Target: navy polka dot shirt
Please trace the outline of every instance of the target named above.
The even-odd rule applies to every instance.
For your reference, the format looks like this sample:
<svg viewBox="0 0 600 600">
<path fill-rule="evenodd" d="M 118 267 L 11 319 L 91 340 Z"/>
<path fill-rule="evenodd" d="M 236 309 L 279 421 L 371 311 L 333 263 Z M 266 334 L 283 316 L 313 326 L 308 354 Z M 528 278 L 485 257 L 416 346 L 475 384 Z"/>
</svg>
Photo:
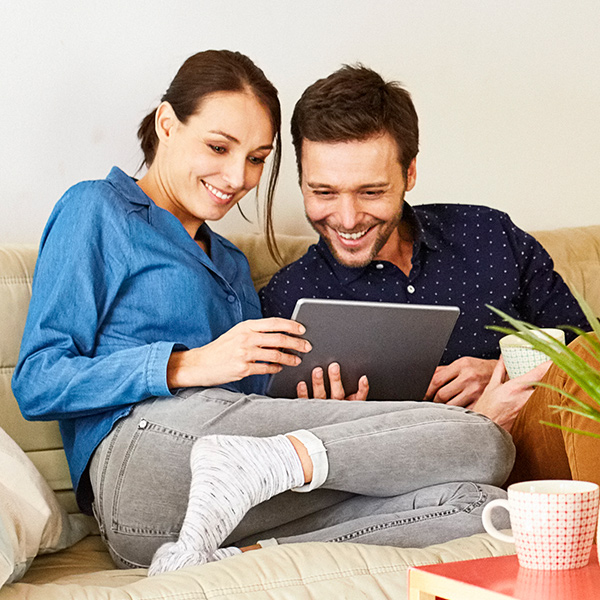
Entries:
<svg viewBox="0 0 600 600">
<path fill-rule="evenodd" d="M 298 299 L 305 297 L 424 304 L 456 305 L 461 312 L 441 362 L 447 364 L 462 356 L 496 359 L 499 355 L 498 339 L 503 335 L 486 329 L 487 325 L 504 323 L 484 305 L 489 304 L 511 315 L 541 327 L 550 327 L 569 324 L 586 329 L 587 321 L 564 281 L 553 269 L 553 261 L 543 248 L 531 235 L 516 227 L 507 214 L 484 206 L 436 204 L 411 207 L 405 203 L 403 218 L 413 220 L 415 235 L 411 272 L 408 276 L 392 263 L 375 260 L 365 267 L 351 268 L 340 265 L 333 257 L 323 239 L 310 248 L 302 258 L 279 271 L 260 293 L 264 316 L 290 317 Z"/>
</svg>

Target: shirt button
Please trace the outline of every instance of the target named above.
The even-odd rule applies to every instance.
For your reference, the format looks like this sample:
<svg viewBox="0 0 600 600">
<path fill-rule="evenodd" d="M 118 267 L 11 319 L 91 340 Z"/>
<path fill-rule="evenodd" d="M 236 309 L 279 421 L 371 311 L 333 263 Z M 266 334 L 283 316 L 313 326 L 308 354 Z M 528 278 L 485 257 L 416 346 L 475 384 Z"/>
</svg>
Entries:
<svg viewBox="0 0 600 600">
<path fill-rule="evenodd" d="M 383 270 L 384 266 L 382 263 L 378 263 L 377 265 L 376 263 L 376 268 L 381 270 L 382 268 Z"/>
<path fill-rule="evenodd" d="M 229 295 L 227 299 L 230 303 L 234 303 L 235 301 L 235 296 L 233 295 Z"/>
<path fill-rule="evenodd" d="M 415 287 L 413 285 L 409 285 L 407 288 L 407 292 L 411 294 L 413 294 L 415 291 Z"/>
</svg>

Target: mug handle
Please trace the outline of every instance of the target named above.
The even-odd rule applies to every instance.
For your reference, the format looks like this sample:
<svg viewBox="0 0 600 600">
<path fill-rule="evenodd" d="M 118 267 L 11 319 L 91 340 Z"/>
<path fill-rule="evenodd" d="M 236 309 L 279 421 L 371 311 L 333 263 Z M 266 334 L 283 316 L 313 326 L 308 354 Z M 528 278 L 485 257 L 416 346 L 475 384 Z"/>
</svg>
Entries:
<svg viewBox="0 0 600 600">
<path fill-rule="evenodd" d="M 484 508 L 482 514 L 482 520 L 485 530 L 493 537 L 504 542 L 513 543 L 515 542 L 514 536 L 510 536 L 499 531 L 493 524 L 491 520 L 491 513 L 495 507 L 501 507 L 510 512 L 508 499 L 495 499 L 487 504 Z"/>
</svg>

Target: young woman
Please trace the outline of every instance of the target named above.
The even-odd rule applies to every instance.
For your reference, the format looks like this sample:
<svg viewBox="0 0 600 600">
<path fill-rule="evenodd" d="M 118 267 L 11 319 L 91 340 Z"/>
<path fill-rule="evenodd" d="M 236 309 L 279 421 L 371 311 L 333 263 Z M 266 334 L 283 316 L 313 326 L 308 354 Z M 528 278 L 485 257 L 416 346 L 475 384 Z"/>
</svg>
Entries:
<svg viewBox="0 0 600 600">
<path fill-rule="evenodd" d="M 219 219 L 258 184 L 266 157 L 274 153 L 267 205 L 267 231 L 273 234 L 269 215 L 280 154 L 280 109 L 275 88 L 247 57 L 230 51 L 207 51 L 192 56 L 183 64 L 155 112 L 144 119 L 139 131 L 148 171 L 138 182 L 115 167 L 105 180 L 80 183 L 69 190 L 57 204 L 42 236 L 30 309 L 12 388 L 27 419 L 59 420 L 78 503 L 84 512 L 94 513 L 115 563 L 123 567 L 151 567 L 151 574 L 223 558 L 264 537 L 284 542 L 322 540 L 421 546 L 481 531 L 480 510 L 487 501 L 504 493 L 497 488 L 510 472 L 515 452 L 509 435 L 485 417 L 458 408 L 414 402 L 342 402 L 264 398 L 265 376 L 301 360 L 288 351 L 309 352 L 301 324 L 282 319 L 262 319 L 246 260 L 239 250 L 208 227 L 207 221 Z M 363 380 L 354 399 L 364 399 L 368 388 Z M 341 401 L 346 396 L 339 386 L 333 395 Z M 290 491 L 314 491 L 309 494 L 283 493 Z"/>
</svg>

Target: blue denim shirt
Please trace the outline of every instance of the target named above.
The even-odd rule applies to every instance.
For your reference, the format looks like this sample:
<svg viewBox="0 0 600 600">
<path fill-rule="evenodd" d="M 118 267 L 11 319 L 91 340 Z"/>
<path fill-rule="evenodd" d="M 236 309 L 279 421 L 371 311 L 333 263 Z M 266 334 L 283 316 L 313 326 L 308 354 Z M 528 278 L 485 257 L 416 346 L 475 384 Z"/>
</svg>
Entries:
<svg viewBox="0 0 600 600">
<path fill-rule="evenodd" d="M 487 308 L 486 303 L 514 316 L 544 328 L 570 324 L 585 329 L 589 327 L 581 310 L 564 281 L 554 270 L 552 258 L 531 235 L 516 227 L 507 214 L 484 206 L 445 204 L 431 204 L 412 207 L 405 203 L 403 218 L 411 222 L 415 234 L 411 271 L 407 276 L 393 263 L 376 259 L 365 267 L 355 268 L 345 267 L 336 261 L 322 238 L 302 258 L 278 272 L 260 292 L 264 316 L 290 317 L 298 298 L 308 297 L 420 304 L 456 305 L 461 312 L 440 364 L 447 364 L 464 355 L 487 359 L 498 358 L 500 333 L 488 330 L 486 326 L 505 323 Z M 567 339 L 572 339 L 575 335 L 566 331 Z"/>
<path fill-rule="evenodd" d="M 58 420 L 73 482 L 81 509 L 89 512 L 91 497 L 88 480 L 80 481 L 93 451 L 118 419 L 130 413 L 134 404 L 154 396 L 172 396 L 166 381 L 166 365 L 173 350 L 204 346 L 241 321 L 261 317 L 260 304 L 251 280 L 248 263 L 241 251 L 203 224 L 202 229 L 210 240 L 210 259 L 190 236 L 176 217 L 156 205 L 128 175 L 114 167 L 105 180 L 82 182 L 69 189 L 54 208 L 43 234 L 33 282 L 32 298 L 12 386 L 23 415 L 30 420 Z M 255 376 L 223 387 L 247 393 L 263 393 L 266 377 Z"/>
</svg>

